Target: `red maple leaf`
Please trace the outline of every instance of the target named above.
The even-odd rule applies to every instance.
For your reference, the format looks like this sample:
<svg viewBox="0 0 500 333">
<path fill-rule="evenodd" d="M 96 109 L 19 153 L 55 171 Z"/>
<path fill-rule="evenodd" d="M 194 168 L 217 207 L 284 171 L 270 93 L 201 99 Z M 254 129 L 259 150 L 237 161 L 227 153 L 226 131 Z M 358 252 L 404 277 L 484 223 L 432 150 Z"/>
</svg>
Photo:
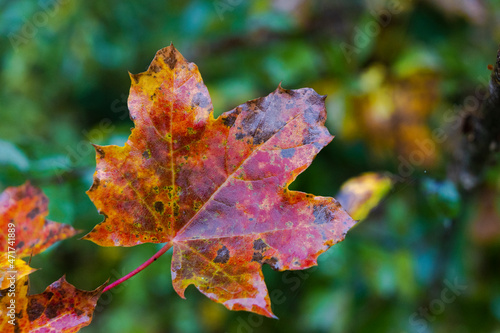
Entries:
<svg viewBox="0 0 500 333">
<path fill-rule="evenodd" d="M 289 184 L 310 165 L 315 155 L 333 139 L 324 125 L 326 114 L 323 97 L 311 89 L 286 90 L 280 86 L 270 95 L 247 102 L 214 119 L 210 97 L 195 64 L 187 62 L 172 45 L 159 51 L 146 72 L 131 76 L 132 82 L 128 104 L 135 127 L 124 147 L 112 146 L 96 146 L 97 164 L 94 183 L 87 193 L 105 219 L 84 237 L 102 246 L 131 246 L 143 243 L 166 243 L 162 250 L 137 270 L 134 274 L 173 246 L 172 272 L 173 287 L 182 298 L 186 287 L 193 283 L 203 294 L 233 310 L 246 310 L 273 317 L 261 266 L 265 263 L 278 270 L 304 269 L 317 264 L 317 256 L 342 239 L 355 223 L 335 199 L 288 190 Z"/>
</svg>

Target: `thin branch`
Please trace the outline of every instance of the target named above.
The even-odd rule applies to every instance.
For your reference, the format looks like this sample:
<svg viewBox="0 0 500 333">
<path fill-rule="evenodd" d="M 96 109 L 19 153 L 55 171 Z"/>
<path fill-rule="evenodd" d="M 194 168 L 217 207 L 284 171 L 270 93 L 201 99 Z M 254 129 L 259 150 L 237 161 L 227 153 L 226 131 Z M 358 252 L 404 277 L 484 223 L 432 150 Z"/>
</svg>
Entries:
<svg viewBox="0 0 500 333">
<path fill-rule="evenodd" d="M 457 162 L 455 172 L 455 180 L 461 183 L 465 190 L 470 190 L 477 186 L 481 181 L 485 167 L 492 161 L 495 152 L 498 152 L 500 147 L 500 48 L 497 53 L 496 63 L 492 72 L 489 87 L 489 95 L 480 108 L 479 112 L 471 113 L 464 119 L 462 129 L 463 138 L 462 139 L 460 155 Z"/>
</svg>

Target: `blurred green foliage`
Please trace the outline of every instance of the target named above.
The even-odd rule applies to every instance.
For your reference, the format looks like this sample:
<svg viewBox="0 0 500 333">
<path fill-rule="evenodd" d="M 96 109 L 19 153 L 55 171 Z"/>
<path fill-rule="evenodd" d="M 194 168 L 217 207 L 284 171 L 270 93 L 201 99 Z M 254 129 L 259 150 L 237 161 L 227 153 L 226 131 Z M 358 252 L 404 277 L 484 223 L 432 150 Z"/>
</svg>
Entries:
<svg viewBox="0 0 500 333">
<path fill-rule="evenodd" d="M 281 81 L 285 88 L 313 87 L 321 94 L 327 94 L 328 126 L 336 137 L 291 187 L 318 195 L 334 196 L 346 179 L 367 171 L 391 171 L 397 184 L 384 202 L 364 222 L 348 234 L 346 240 L 321 256 L 318 267 L 299 272 L 274 272 L 266 266 L 264 271 L 278 321 L 243 312 L 231 312 L 207 299 L 190 286 L 183 301 L 171 288 L 170 253 L 118 288 L 102 296 L 92 324 L 81 332 L 482 332 L 500 332 L 500 169 L 493 168 L 488 171 L 487 183 L 474 192 L 463 195 L 447 178 L 446 170 L 457 139 L 453 135 L 457 130 L 446 112 L 466 103 L 488 79 L 487 64 L 494 62 L 500 34 L 500 2 L 475 0 L 459 1 L 378 0 L 368 1 L 259 0 L 123 1 L 92 2 L 77 0 L 4 1 L 0 1 L 1 68 L 0 115 L 0 189 L 22 184 L 27 178 L 43 189 L 50 199 L 50 219 L 71 224 L 87 233 L 101 218 L 84 192 L 91 186 L 95 164 L 92 143 L 124 145 L 132 124 L 127 115 L 128 73 L 144 72 L 157 50 L 172 43 L 190 61 L 196 62 L 209 89 L 217 114 L 274 90 Z M 157 245 L 148 244 L 131 248 L 101 248 L 89 242 L 70 239 L 33 258 L 31 267 L 43 268 L 31 275 L 31 293 L 37 293 L 66 273 L 68 281 L 82 289 L 92 290 L 109 278 L 117 279 L 141 264 L 159 249 Z M 373 102 L 374 107 L 361 114 L 372 119 L 403 117 L 403 131 L 415 124 L 415 133 L 426 133 L 434 128 L 446 130 L 447 140 L 437 143 L 433 158 L 424 163 L 416 163 L 416 148 L 397 150 L 398 136 L 391 140 L 391 131 L 361 127 L 358 111 Z M 391 115 L 385 105 L 405 94 L 422 72 L 432 75 L 432 92 L 440 97 L 412 123 L 414 108 L 406 108 L 404 99 Z M 466 289 L 450 290 L 450 284 L 464 285 Z M 416 89 L 416 100 L 428 98 Z"/>
</svg>

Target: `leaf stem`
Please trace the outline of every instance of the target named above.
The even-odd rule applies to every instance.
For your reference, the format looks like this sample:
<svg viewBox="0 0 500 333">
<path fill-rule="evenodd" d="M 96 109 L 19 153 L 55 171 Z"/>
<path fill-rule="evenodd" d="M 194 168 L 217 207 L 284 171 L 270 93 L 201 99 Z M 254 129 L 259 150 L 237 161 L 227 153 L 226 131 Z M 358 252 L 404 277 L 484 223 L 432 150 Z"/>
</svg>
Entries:
<svg viewBox="0 0 500 333">
<path fill-rule="evenodd" d="M 113 288 L 127 280 L 141 271 L 158 259 L 161 256 L 170 249 L 172 245 L 171 242 L 165 244 L 162 248 L 149 259 L 138 267 L 123 277 L 117 280 L 104 288 L 103 293 Z"/>
</svg>

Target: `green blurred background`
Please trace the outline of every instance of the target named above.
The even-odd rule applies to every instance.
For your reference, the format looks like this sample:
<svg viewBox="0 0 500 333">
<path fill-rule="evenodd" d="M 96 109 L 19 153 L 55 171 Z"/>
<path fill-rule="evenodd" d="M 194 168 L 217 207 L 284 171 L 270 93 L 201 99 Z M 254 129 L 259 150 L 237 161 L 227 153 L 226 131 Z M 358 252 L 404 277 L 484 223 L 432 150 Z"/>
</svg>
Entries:
<svg viewBox="0 0 500 333">
<path fill-rule="evenodd" d="M 313 87 L 321 94 L 327 94 L 328 128 L 337 138 L 318 155 L 311 167 L 298 178 L 291 188 L 320 195 L 334 196 L 344 181 L 365 171 L 391 171 L 395 182 L 393 190 L 370 216 L 347 234 L 347 239 L 320 257 L 318 268 L 296 272 L 275 272 L 265 265 L 264 272 L 278 321 L 243 312 L 232 312 L 200 295 L 191 285 L 184 301 L 173 290 L 169 271 L 171 251 L 136 277 L 100 297 L 92 324 L 81 332 L 500 332 L 500 167 L 490 166 L 485 183 L 467 194 L 449 180 L 450 157 L 456 148 L 461 110 L 475 108 L 490 75 L 486 65 L 494 63 L 500 35 L 500 1 L 463 0 L 325 1 L 292 0 L 258 1 L 229 0 L 189 1 L 95 1 L 67 0 L 9 1 L 0 1 L 1 68 L 0 113 L 0 189 L 21 184 L 27 179 L 43 189 L 50 201 L 50 219 L 67 223 L 87 232 L 102 219 L 84 192 L 91 186 L 96 162 L 91 143 L 124 145 L 132 125 L 125 106 L 130 82 L 127 71 L 134 73 L 145 71 L 157 50 L 172 43 L 189 60 L 197 64 L 209 90 L 217 114 L 275 90 L 280 81 L 285 88 Z M 109 278 L 114 281 L 139 265 L 155 253 L 160 246 L 148 244 L 131 248 L 103 248 L 74 237 L 33 258 L 31 267 L 42 268 L 31 275 L 31 293 L 39 293 L 65 273 L 69 282 L 82 289 L 92 290 Z"/>
</svg>

